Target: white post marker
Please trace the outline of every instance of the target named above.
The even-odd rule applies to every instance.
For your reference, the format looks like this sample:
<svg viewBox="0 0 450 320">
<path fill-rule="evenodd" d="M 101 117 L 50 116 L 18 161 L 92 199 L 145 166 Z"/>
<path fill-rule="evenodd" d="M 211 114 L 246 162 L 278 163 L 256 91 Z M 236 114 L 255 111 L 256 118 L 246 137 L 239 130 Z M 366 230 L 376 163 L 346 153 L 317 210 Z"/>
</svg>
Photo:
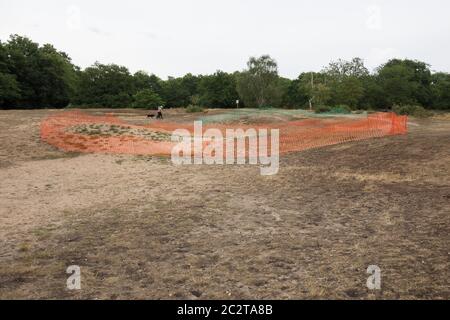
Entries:
<svg viewBox="0 0 450 320">
<path fill-rule="evenodd" d="M 241 101 L 237 100 L 236 101 L 237 108 L 239 108 L 239 102 Z"/>
</svg>

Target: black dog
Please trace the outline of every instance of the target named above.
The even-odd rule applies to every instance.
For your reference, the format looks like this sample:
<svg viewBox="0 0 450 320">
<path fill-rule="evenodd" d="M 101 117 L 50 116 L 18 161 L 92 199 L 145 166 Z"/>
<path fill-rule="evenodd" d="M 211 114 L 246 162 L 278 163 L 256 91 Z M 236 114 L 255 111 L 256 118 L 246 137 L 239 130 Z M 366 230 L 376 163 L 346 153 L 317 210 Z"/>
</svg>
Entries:
<svg viewBox="0 0 450 320">
<path fill-rule="evenodd" d="M 163 117 L 162 112 L 158 112 L 156 115 L 152 114 L 148 114 L 147 117 L 148 118 L 155 118 L 156 116 L 156 119 L 163 119 Z"/>
</svg>

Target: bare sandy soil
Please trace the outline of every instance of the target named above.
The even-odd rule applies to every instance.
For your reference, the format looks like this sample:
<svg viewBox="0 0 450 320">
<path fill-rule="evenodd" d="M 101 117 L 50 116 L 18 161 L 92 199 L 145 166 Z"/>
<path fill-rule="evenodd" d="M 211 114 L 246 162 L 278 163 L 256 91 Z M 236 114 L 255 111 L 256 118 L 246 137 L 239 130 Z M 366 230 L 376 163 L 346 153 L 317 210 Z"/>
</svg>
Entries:
<svg viewBox="0 0 450 320">
<path fill-rule="evenodd" d="M 175 299 L 180 298 L 199 299 L 227 298 L 262 299 L 330 298 L 350 299 L 449 299 L 450 223 L 450 121 L 444 118 L 413 121 L 409 135 L 369 140 L 285 155 L 281 158 L 279 174 L 272 176 L 261 176 L 258 166 L 173 166 L 168 158 L 114 155 L 64 153 L 40 141 L 39 124 L 44 117 L 58 111 L 50 110 L 0 111 L 0 298 L 89 299 Z M 71 265 L 81 266 L 81 291 L 69 291 L 66 287 L 66 268 Z M 378 265 L 382 272 L 381 291 L 369 291 L 366 286 L 368 265 Z M 145 123 L 145 111 L 120 110 L 122 118 L 137 123 Z M 170 120 L 193 120 L 195 116 L 172 110 L 167 115 Z M 101 114 L 105 110 L 89 111 Z"/>
</svg>

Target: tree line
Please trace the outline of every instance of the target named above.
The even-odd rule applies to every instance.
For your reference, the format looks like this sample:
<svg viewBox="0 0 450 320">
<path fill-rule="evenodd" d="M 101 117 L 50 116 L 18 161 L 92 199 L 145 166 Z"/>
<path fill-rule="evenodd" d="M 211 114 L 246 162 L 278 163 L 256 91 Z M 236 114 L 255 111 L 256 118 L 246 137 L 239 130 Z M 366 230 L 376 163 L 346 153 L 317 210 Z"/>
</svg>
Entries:
<svg viewBox="0 0 450 320">
<path fill-rule="evenodd" d="M 236 100 L 241 100 L 240 106 L 247 107 L 318 108 L 322 106 L 345 106 L 351 109 L 387 109 L 397 106 L 416 105 L 431 109 L 450 109 L 450 74 L 443 72 L 432 72 L 428 64 L 417 60 L 401 59 L 392 59 L 371 72 L 365 67 L 362 59 L 356 57 L 350 61 L 341 60 L 333 61 L 319 72 L 303 72 L 294 80 L 279 76 L 277 62 L 268 55 L 250 58 L 245 70 L 230 73 L 219 71 L 209 75 L 194 75 L 189 73 L 182 77 L 170 77 L 164 80 L 155 75 L 140 71 L 133 74 L 124 66 L 97 63 L 83 70 L 74 64 L 68 54 L 58 50 L 49 44 L 40 45 L 25 37 L 13 35 L 5 42 L 0 42 L 0 109 L 61 108 L 69 106 L 86 107 L 120 107 L 155 108 L 160 105 L 168 107 L 185 107 L 191 105 L 197 105 L 212 108 L 228 108 L 236 106 Z"/>
</svg>

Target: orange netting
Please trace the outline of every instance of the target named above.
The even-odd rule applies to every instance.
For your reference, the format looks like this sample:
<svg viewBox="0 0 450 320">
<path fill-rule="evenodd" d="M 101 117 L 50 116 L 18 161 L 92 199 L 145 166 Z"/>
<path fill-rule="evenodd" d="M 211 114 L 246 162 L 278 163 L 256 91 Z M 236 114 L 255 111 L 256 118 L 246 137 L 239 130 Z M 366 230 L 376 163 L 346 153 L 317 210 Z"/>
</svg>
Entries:
<svg viewBox="0 0 450 320">
<path fill-rule="evenodd" d="M 95 153 L 129 154 L 146 155 L 170 155 L 172 149 L 177 143 L 170 140 L 171 133 L 177 129 L 185 129 L 192 133 L 195 125 L 153 120 L 147 125 L 141 126 L 128 123 L 111 114 L 103 116 L 94 116 L 78 111 L 69 111 L 50 116 L 41 123 L 41 138 L 48 143 L 65 151 Z M 407 117 L 397 115 L 393 113 L 376 113 L 360 119 L 345 118 L 323 119 L 310 119 L 253 125 L 231 124 L 213 124 L 203 125 L 203 131 L 212 128 L 221 130 L 225 136 L 225 129 L 279 129 L 279 153 L 298 151 L 352 141 L 407 133 Z"/>
</svg>

